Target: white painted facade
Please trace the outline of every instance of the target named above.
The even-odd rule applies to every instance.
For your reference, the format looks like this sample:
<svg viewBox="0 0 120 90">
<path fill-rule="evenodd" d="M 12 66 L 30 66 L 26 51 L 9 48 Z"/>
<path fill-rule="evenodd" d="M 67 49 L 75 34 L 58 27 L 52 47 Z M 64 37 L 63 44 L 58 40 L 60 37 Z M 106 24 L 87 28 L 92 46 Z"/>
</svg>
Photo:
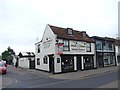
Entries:
<svg viewBox="0 0 120 90">
<path fill-rule="evenodd" d="M 27 58 L 20 58 L 19 61 L 18 66 L 22 68 L 29 68 L 29 59 Z"/>
<path fill-rule="evenodd" d="M 63 43 L 63 39 L 61 39 L 57 38 L 57 35 L 55 35 L 49 26 L 50 25 L 46 25 L 46 26 L 41 42 L 36 43 L 35 46 L 35 68 L 38 69 L 46 71 L 49 71 L 50 70 L 49 65 L 49 55 L 53 55 L 54 61 L 54 73 L 58 73 L 62 72 L 61 68 L 62 68 L 61 56 L 57 53 L 62 53 L 62 55 L 74 55 L 74 71 L 78 70 L 77 69 L 77 56 L 75 55 L 81 55 L 82 67 L 83 71 L 84 69 L 84 62 L 85 64 L 84 58 L 83 60 L 84 55 L 93 55 L 94 61 L 93 59 L 94 63 L 94 68 L 96 68 L 96 64 L 95 49 L 95 43 L 90 43 L 91 45 L 91 51 L 89 52 L 87 52 L 86 48 L 87 42 L 82 41 L 78 41 L 70 40 L 69 39 L 70 51 L 63 51 L 63 46 L 60 46 L 56 45 L 56 40 L 58 41 L 57 43 Z M 48 63 L 46 64 L 43 63 L 43 60 L 44 56 L 47 56 L 48 60 Z M 40 48 L 40 52 L 38 54 L 38 44 Z M 60 61 L 58 64 L 57 61 L 58 57 L 60 60 Z M 37 60 L 39 59 L 40 64 L 38 64 Z"/>
<path fill-rule="evenodd" d="M 35 47 L 36 48 L 35 51 L 35 56 L 36 54 L 35 61 L 36 66 L 35 64 L 36 69 L 41 69 L 42 70 L 49 71 L 49 57 L 48 60 L 48 64 L 43 64 L 43 57 L 46 55 L 54 54 L 55 52 L 55 39 L 56 37 L 48 25 L 47 25 L 43 35 L 42 42 L 36 44 Z M 37 65 L 37 58 L 40 58 L 40 65 Z M 40 53 L 36 52 L 38 51 L 38 46 L 37 48 L 38 44 L 40 44 Z"/>
<path fill-rule="evenodd" d="M 118 67 L 120 64 L 119 62 L 118 64 L 118 56 L 120 56 L 120 46 L 115 46 L 116 54 L 116 62 Z"/>
<path fill-rule="evenodd" d="M 19 61 L 18 66 L 22 68 L 28 68 L 29 70 L 30 66 L 30 60 L 28 59 L 34 60 L 34 57 L 28 57 L 30 58 L 26 57 L 21 57 L 23 58 L 19 58 Z"/>
</svg>

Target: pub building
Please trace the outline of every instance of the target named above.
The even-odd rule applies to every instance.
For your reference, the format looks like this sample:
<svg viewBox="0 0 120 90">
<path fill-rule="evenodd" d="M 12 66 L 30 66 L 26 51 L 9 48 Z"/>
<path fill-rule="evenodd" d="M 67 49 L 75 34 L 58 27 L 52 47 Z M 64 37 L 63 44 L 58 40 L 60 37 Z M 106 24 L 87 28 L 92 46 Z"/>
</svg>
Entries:
<svg viewBox="0 0 120 90">
<path fill-rule="evenodd" d="M 86 70 L 96 68 L 95 44 L 94 40 L 93 40 L 89 37 L 85 31 L 80 31 L 74 30 L 71 28 L 65 28 L 54 26 L 47 24 L 41 41 L 36 43 L 35 44 L 35 63 L 36 69 L 46 71 L 53 73 L 74 72 L 72 71 L 82 70 Z"/>
<path fill-rule="evenodd" d="M 99 68 L 100 67 L 113 66 L 117 64 L 116 61 L 116 55 L 115 46 L 115 42 L 116 40 L 114 38 L 104 37 L 92 36 L 94 37 L 90 37 L 94 40 L 95 40 L 96 44 L 96 55 L 97 67 Z"/>
</svg>

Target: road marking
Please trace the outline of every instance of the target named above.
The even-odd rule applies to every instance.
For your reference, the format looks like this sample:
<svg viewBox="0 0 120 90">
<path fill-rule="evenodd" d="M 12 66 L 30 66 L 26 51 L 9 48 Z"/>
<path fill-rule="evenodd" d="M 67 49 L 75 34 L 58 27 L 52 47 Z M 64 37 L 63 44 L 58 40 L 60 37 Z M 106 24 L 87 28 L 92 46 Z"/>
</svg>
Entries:
<svg viewBox="0 0 120 90">
<path fill-rule="evenodd" d="M 17 83 L 20 81 L 16 80 L 14 81 Z"/>
</svg>

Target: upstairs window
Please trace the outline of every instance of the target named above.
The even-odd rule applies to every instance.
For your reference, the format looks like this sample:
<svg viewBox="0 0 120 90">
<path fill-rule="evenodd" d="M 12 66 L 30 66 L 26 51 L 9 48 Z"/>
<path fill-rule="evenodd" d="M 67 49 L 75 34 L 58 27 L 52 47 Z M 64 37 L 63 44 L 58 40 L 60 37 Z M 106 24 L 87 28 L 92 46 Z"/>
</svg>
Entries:
<svg viewBox="0 0 120 90">
<path fill-rule="evenodd" d="M 63 40 L 64 45 L 63 46 L 63 51 L 69 51 L 70 49 L 69 44 L 69 40 Z"/>
<path fill-rule="evenodd" d="M 91 52 L 91 43 L 86 43 L 86 50 L 87 52 Z"/>
<path fill-rule="evenodd" d="M 48 64 L 48 60 L 47 56 L 44 56 L 43 61 L 44 64 Z"/>
<path fill-rule="evenodd" d="M 71 28 L 67 28 L 67 31 L 69 35 L 73 35 L 73 29 Z"/>
<path fill-rule="evenodd" d="M 38 53 L 40 53 L 40 44 L 38 44 Z"/>
<path fill-rule="evenodd" d="M 96 41 L 96 49 L 98 50 L 102 50 L 102 42 L 100 41 Z"/>
<path fill-rule="evenodd" d="M 114 46 L 112 42 L 104 42 L 103 46 L 103 50 L 112 51 L 114 51 Z"/>
<path fill-rule="evenodd" d="M 86 34 L 86 31 L 82 31 L 82 36 L 84 37 L 88 36 Z"/>
</svg>

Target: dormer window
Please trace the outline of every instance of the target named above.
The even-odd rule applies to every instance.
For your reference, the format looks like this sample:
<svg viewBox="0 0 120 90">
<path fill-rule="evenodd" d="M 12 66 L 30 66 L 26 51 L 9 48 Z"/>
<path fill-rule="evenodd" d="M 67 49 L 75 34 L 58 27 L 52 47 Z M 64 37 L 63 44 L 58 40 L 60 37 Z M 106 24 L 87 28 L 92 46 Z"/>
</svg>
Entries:
<svg viewBox="0 0 120 90">
<path fill-rule="evenodd" d="M 82 31 L 82 36 L 85 37 L 86 37 L 86 32 L 84 31 Z"/>
<path fill-rule="evenodd" d="M 67 31 L 69 35 L 73 35 L 73 29 L 71 28 L 67 28 Z"/>
</svg>

